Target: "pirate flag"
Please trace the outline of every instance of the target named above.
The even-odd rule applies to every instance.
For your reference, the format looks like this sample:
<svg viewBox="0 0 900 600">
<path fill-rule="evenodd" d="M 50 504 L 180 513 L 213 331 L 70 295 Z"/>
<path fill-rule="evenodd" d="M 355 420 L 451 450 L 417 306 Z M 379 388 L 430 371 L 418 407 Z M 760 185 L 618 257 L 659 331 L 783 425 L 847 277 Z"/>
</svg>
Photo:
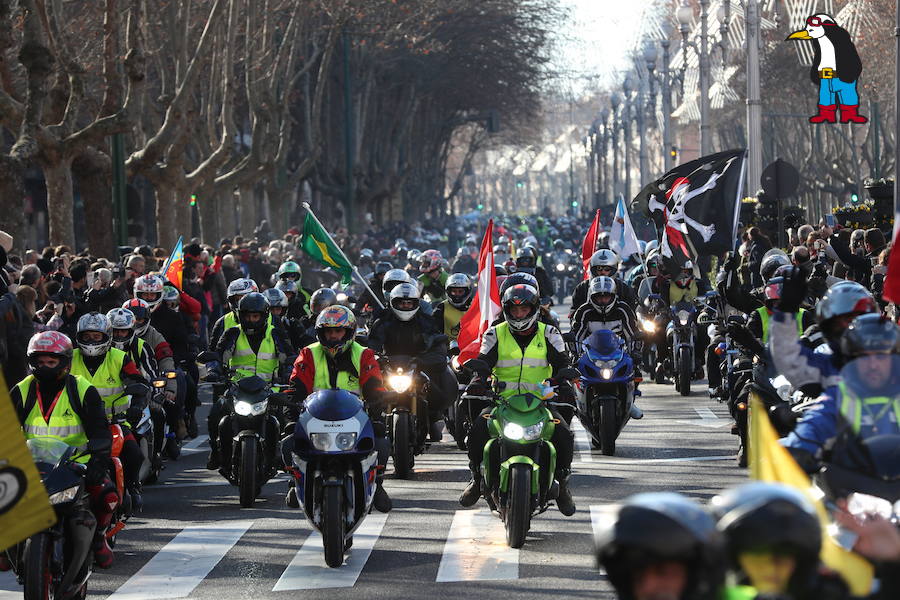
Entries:
<svg viewBox="0 0 900 600">
<path fill-rule="evenodd" d="M 733 249 L 736 218 L 738 214 L 739 193 L 745 149 L 736 149 L 709 155 L 677 166 L 657 180 L 646 185 L 632 201 L 632 211 L 638 211 L 653 219 L 659 232 L 661 254 L 679 267 L 687 259 L 695 262 L 698 256 L 719 253 Z"/>
</svg>

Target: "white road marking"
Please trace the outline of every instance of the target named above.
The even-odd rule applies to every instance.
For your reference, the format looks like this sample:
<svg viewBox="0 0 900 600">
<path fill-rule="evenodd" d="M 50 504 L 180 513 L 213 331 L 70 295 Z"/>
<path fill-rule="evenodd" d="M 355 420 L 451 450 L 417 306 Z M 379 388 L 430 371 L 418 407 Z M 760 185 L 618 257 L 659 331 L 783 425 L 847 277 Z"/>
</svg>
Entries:
<svg viewBox="0 0 900 600">
<path fill-rule="evenodd" d="M 680 420 L 675 422 L 684 424 L 709 428 L 717 428 L 725 426 L 732 422 L 728 419 L 720 419 L 709 407 L 694 407 L 694 409 L 700 418 L 696 420 Z"/>
<path fill-rule="evenodd" d="M 10 572 L 0 572 L 0 600 L 22 600 L 23 596 L 23 588 L 19 585 L 13 572 L 9 571 Z"/>
<path fill-rule="evenodd" d="M 144 487 L 144 492 L 163 489 L 191 488 L 227 486 L 233 485 L 225 479 L 220 480 L 208 481 L 165 482 L 158 484 Z M 287 481 L 290 477 L 285 473 L 281 473 L 270 479 L 268 483 L 283 481 Z"/>
<path fill-rule="evenodd" d="M 322 537 L 319 532 L 312 532 L 276 584 L 272 591 L 300 590 L 353 587 L 365 565 L 389 515 L 372 512 L 363 522 L 353 535 L 353 546 L 348 555 L 343 566 L 338 569 L 328 568 L 324 561 L 324 551 Z"/>
<path fill-rule="evenodd" d="M 136 600 L 172 598 L 182 598 L 188 596 L 248 530 L 255 521 L 227 521 L 186 527 L 110 597 L 109 600 Z"/>
<path fill-rule="evenodd" d="M 182 445 L 182 453 L 189 454 L 198 452 L 202 451 L 201 446 L 205 445 L 208 441 L 208 435 L 204 434 L 205 435 L 201 435 Z"/>
<path fill-rule="evenodd" d="M 446 541 L 436 581 L 444 582 L 490 580 L 512 580 L 518 578 L 519 550 L 508 547 L 503 523 L 487 509 L 456 511 Z"/>
<path fill-rule="evenodd" d="M 593 462 L 593 457 L 591 453 L 591 448 L 590 437 L 579 419 L 577 417 L 572 419 L 571 428 L 575 437 L 576 446 L 579 453 L 579 458 L 580 462 Z"/>
<path fill-rule="evenodd" d="M 613 457 L 604 457 L 604 461 L 608 461 L 613 464 L 632 465 L 658 463 L 695 462 L 731 460 L 735 460 L 735 455 L 719 455 L 717 456 L 698 456 L 684 457 L 662 458 L 651 458 L 625 459 Z"/>
</svg>

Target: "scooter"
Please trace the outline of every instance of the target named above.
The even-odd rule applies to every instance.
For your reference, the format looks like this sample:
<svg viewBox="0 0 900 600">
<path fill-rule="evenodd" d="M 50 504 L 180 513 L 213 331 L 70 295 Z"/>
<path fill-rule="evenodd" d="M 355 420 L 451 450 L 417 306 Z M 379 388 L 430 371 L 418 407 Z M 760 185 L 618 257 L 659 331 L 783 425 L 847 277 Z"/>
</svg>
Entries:
<svg viewBox="0 0 900 600">
<path fill-rule="evenodd" d="M 580 375 L 576 385 L 577 414 L 589 435 L 594 448 L 599 447 L 603 455 L 615 455 L 616 439 L 630 419 L 630 412 L 636 396 L 640 396 L 635 384 L 640 382 L 640 378 L 634 378 L 634 366 L 625 341 L 610 330 L 597 330 L 582 343 L 583 352 L 579 358 L 577 367 Z"/>
<path fill-rule="evenodd" d="M 371 509 L 376 485 L 377 457 L 373 427 L 362 401 L 350 392 L 342 390 L 323 390 L 309 395 L 294 429 L 292 452 L 286 452 L 289 445 L 282 445 L 282 456 L 293 479 L 298 500 L 310 524 L 322 534 L 325 562 L 329 567 L 336 568 L 343 564 L 345 553 L 352 547 L 353 535 Z"/>
</svg>

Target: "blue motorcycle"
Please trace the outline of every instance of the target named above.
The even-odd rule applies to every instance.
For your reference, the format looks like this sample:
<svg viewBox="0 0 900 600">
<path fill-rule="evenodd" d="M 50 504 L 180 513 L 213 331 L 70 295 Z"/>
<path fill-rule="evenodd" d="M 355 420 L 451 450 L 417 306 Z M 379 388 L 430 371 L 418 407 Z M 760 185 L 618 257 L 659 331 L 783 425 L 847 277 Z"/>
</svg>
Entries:
<svg viewBox="0 0 900 600">
<path fill-rule="evenodd" d="M 376 484 L 377 456 L 373 426 L 360 399 L 350 392 L 335 389 L 315 392 L 304 401 L 303 410 L 294 428 L 292 455 L 283 457 L 293 477 L 297 498 L 309 522 L 322 536 L 326 564 L 333 569 L 343 564 L 345 552 L 352 546 L 353 533 L 371 510 Z"/>
<path fill-rule="evenodd" d="M 630 418 L 630 412 L 636 395 L 641 395 L 635 390 L 634 365 L 624 340 L 610 330 L 597 330 L 580 344 L 582 351 L 577 367 L 581 375 L 576 387 L 577 415 L 590 436 L 593 448 L 599 447 L 604 455 L 614 456 L 616 439 Z"/>
</svg>

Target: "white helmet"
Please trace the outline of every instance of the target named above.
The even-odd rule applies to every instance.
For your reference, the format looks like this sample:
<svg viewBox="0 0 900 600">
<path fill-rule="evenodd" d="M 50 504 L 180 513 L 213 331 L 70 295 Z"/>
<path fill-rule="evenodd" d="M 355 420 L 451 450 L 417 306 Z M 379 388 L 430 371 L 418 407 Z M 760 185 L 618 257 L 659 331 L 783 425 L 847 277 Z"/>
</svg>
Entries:
<svg viewBox="0 0 900 600">
<path fill-rule="evenodd" d="M 145 301 L 148 305 L 151 312 L 155 311 L 163 300 L 164 282 L 161 276 L 149 274 L 140 277 L 135 280 L 133 291 L 135 298 Z"/>
<path fill-rule="evenodd" d="M 590 280 L 588 295 L 588 299 L 593 308 L 604 314 L 615 304 L 617 296 L 617 290 L 615 281 L 611 277 L 605 276 L 598 276 Z"/>
<path fill-rule="evenodd" d="M 228 286 L 226 295 L 230 306 L 233 311 L 237 312 L 240 298 L 247 294 L 259 291 L 257 285 L 252 279 L 246 278 L 240 278 L 231 282 Z"/>
<path fill-rule="evenodd" d="M 130 346 L 135 334 L 135 315 L 131 310 L 124 308 L 116 308 L 109 311 L 106 316 L 109 320 L 112 330 L 112 343 L 114 347 L 120 350 L 125 350 Z M 116 331 L 123 331 L 128 333 L 123 336 L 118 335 Z"/>
<path fill-rule="evenodd" d="M 655 239 L 654 239 L 647 242 L 643 252 L 648 255 L 651 251 L 657 250 L 659 246 L 659 242 Z"/>
<path fill-rule="evenodd" d="M 612 268 L 612 272 L 606 275 L 615 274 L 618 270 L 620 262 L 618 255 L 614 251 L 607 249 L 602 249 L 595 252 L 590 258 L 589 265 L 591 276 L 594 277 L 601 275 L 598 270 L 602 267 Z"/>
<path fill-rule="evenodd" d="M 384 276 L 382 282 L 382 290 L 386 298 L 390 293 L 394 287 L 402 283 L 412 283 L 412 278 L 404 269 L 390 269 Z"/>
<path fill-rule="evenodd" d="M 420 304 L 418 287 L 411 283 L 400 283 L 391 290 L 389 298 L 390 308 L 400 321 L 410 321 L 418 312 Z"/>
<path fill-rule="evenodd" d="M 96 312 L 92 312 L 86 314 L 79 318 L 76 328 L 76 343 L 85 356 L 100 356 L 106 353 L 110 348 L 112 341 L 112 328 L 109 319 L 103 314 Z M 84 340 L 82 334 L 88 332 L 99 332 L 104 335 L 100 341 L 88 341 Z"/>
</svg>

